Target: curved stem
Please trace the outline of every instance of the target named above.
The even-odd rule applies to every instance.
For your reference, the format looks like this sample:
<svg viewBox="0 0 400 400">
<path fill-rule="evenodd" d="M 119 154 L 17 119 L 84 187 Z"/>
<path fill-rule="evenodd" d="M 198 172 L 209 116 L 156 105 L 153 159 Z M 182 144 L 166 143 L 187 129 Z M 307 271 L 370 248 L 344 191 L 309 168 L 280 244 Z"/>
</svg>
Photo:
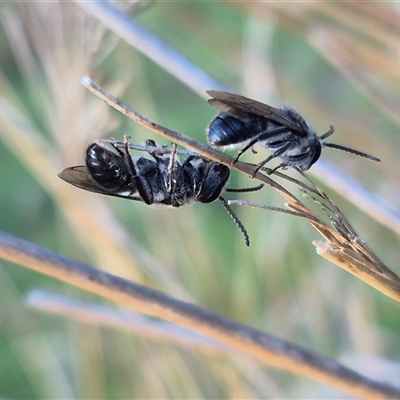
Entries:
<svg viewBox="0 0 400 400">
<path fill-rule="evenodd" d="M 160 292 L 99 270 L 36 245 L 4 233 L 0 232 L 0 257 L 42 273 L 133 308 L 139 311 L 194 330 L 272 366 L 313 379 L 335 387 L 358 397 L 387 399 L 400 398 L 400 389 L 367 378 L 340 364 L 260 331 L 217 315 L 194 305 L 175 299 Z"/>
</svg>

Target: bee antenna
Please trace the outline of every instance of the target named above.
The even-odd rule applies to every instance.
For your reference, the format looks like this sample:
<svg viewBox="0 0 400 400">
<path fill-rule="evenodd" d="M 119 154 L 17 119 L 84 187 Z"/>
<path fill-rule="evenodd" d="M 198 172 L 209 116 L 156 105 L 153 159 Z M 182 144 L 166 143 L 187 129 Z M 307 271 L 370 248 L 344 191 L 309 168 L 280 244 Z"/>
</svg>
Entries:
<svg viewBox="0 0 400 400">
<path fill-rule="evenodd" d="M 334 133 L 334 129 L 333 126 L 330 126 L 329 130 L 325 133 L 317 138 L 320 140 L 321 141 L 332 135 Z"/>
<path fill-rule="evenodd" d="M 378 162 L 382 161 L 380 159 L 373 156 L 354 149 L 331 143 L 322 143 L 323 146 L 337 149 L 351 153 L 368 159 Z"/>
<path fill-rule="evenodd" d="M 248 192 L 252 192 L 260 190 L 264 187 L 264 184 L 260 184 L 260 185 L 254 187 L 242 188 L 226 188 L 225 191 L 228 192 L 241 192 L 239 193 Z"/>
<path fill-rule="evenodd" d="M 219 199 L 227 212 L 239 229 L 243 235 L 246 246 L 250 245 L 249 237 L 247 232 L 244 226 L 227 202 L 224 198 L 220 196 Z"/>
</svg>

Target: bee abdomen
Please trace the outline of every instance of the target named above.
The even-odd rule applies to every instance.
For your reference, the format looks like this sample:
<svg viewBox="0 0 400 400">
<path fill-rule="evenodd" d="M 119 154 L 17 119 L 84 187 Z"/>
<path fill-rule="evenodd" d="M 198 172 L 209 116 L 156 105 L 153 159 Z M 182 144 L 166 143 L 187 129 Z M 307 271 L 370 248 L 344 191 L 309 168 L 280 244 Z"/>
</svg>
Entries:
<svg viewBox="0 0 400 400">
<path fill-rule="evenodd" d="M 132 183 L 133 178 L 127 169 L 123 158 L 118 154 L 116 154 L 100 146 L 96 143 L 92 143 L 87 150 L 86 155 L 86 165 L 93 179 L 103 188 L 107 190 L 112 191 L 128 193 L 132 191 Z"/>
<path fill-rule="evenodd" d="M 213 146 L 219 147 L 222 146 L 228 146 L 241 144 L 267 131 L 270 123 L 264 118 L 255 116 L 246 120 L 240 119 L 228 113 L 220 113 L 209 125 L 206 133 L 208 142 Z"/>
</svg>

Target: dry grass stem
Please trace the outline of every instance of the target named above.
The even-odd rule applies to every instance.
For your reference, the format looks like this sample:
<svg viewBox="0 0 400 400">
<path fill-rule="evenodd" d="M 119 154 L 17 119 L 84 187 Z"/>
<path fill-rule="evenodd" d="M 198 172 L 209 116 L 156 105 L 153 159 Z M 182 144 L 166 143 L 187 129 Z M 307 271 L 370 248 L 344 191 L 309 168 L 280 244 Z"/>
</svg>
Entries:
<svg viewBox="0 0 400 400">
<path fill-rule="evenodd" d="M 304 203 L 300 201 L 289 191 L 264 174 L 258 172 L 255 177 L 275 189 L 289 202 L 291 211 L 299 216 L 305 216 L 311 224 L 327 241 L 325 247 L 329 247 L 330 252 L 320 250 L 321 246 L 318 247 L 318 253 L 393 299 L 400 302 L 400 278 L 381 262 L 359 238 L 345 217 L 328 196 L 323 192 L 302 172 L 303 177 L 307 179 L 311 186 L 279 172 L 276 175 L 298 185 L 303 191 L 307 197 L 320 205 L 331 221 L 331 225 L 327 224 L 307 207 Z M 228 166 L 251 176 L 254 170 L 254 165 L 239 162 L 233 163 L 233 158 L 210 147 L 202 144 L 186 136 L 155 123 L 144 117 L 131 108 L 121 103 L 88 77 L 82 78 L 82 84 L 100 98 L 132 120 L 148 128 L 173 142 L 186 147 L 207 158 Z M 263 208 L 272 209 L 267 206 Z M 335 258 L 331 255 L 335 253 Z"/>
<path fill-rule="evenodd" d="M 165 43 L 156 36 L 147 31 L 123 14 L 115 7 L 105 2 L 84 2 L 75 0 L 75 3 L 82 8 L 88 13 L 100 21 L 117 35 L 122 38 L 128 43 L 170 72 L 173 76 L 177 76 L 188 87 L 201 96 L 206 97 L 205 90 L 212 88 L 224 90 L 221 84 L 212 78 L 201 69 L 192 63 L 175 50 L 165 45 Z"/>
<path fill-rule="evenodd" d="M 318 188 L 304 173 L 300 173 L 313 185 L 313 193 L 318 195 L 319 199 L 309 194 L 309 186 L 304 186 L 299 182 L 301 189 L 305 192 L 309 199 L 319 204 L 324 212 L 328 215 L 331 225 L 323 224 L 310 220 L 309 221 L 320 233 L 324 237 L 326 242 L 313 241 L 313 243 L 317 248 L 318 254 L 344 269 L 396 301 L 400 302 L 400 278 L 383 263 L 378 257 L 357 234 L 351 224 L 329 196 Z M 309 210 L 306 207 L 303 211 Z"/>
<path fill-rule="evenodd" d="M 148 1 L 120 2 L 53 1 L 49 2 L 8 2 L 1 6 L 0 133 L 4 176 L 2 190 L 2 227 L 15 237 L 0 233 L 0 258 L 25 266 L 24 270 L 4 260 L 0 273 L 0 291 L 7 324 L 3 324 L 3 361 L 8 361 L 0 376 L 5 397 L 80 398 L 106 398 L 111 392 L 120 398 L 288 398 L 342 397 L 334 388 L 319 386 L 315 381 L 345 391 L 352 398 L 400 398 L 395 362 L 398 331 L 396 316 L 398 305 L 312 254 L 316 246 L 317 253 L 399 302 L 399 279 L 363 241 L 331 198 L 347 199 L 345 213 L 361 233 L 362 210 L 388 229 L 366 219 L 368 238 L 389 265 L 397 266 L 395 233 L 400 235 L 400 215 L 395 192 L 399 186 L 396 174 L 399 118 L 396 108 L 400 75 L 396 68 L 399 46 L 398 4 L 387 3 L 188 2 L 184 4 Z M 91 140 L 115 137 L 118 147 L 123 136 L 132 135 L 131 154 L 146 155 L 150 147 L 138 145 L 150 137 L 156 140 L 158 154 L 176 152 L 185 158 L 195 154 L 231 167 L 231 187 L 256 186 L 249 178 L 255 165 L 241 162 L 232 165 L 234 158 L 147 119 L 116 99 L 124 99 L 146 115 L 204 142 L 204 127 L 217 111 L 203 100 L 210 88 L 240 93 L 276 106 L 285 98 L 300 109 L 319 128 L 332 123 L 337 131 L 333 141 L 372 152 L 383 159 L 376 165 L 327 150 L 304 178 L 295 171 L 262 169 L 255 178 L 275 189 L 285 200 L 269 189 L 249 195 L 227 193 L 227 198 L 247 198 L 255 201 L 230 200 L 255 242 L 248 250 L 219 204 L 197 204 L 177 210 L 165 210 L 75 190 L 57 177 L 57 173 L 69 165 L 83 165 L 85 145 Z M 29 295 L 29 310 L 21 297 L 21 289 L 46 284 L 49 276 L 57 290 L 84 295 L 81 301 L 36 292 Z M 79 83 L 83 75 L 93 76 L 113 97 L 88 79 L 86 86 L 113 107 L 146 128 L 133 124 L 86 91 Z M 309 226 L 289 215 L 305 218 L 320 233 L 309 236 Z M 71 259 L 37 246 L 28 240 L 68 255 Z M 306 179 L 316 176 L 325 192 Z M 241 161 L 262 157 L 248 153 Z M 61 316 L 56 320 L 34 311 Z M 236 209 L 233 204 L 260 209 Z M 287 340 L 283 341 L 264 333 L 270 332 Z M 102 304 L 84 303 L 87 297 Z M 374 354 L 367 363 L 362 354 Z M 219 317 L 223 314 L 241 323 Z"/>
<path fill-rule="evenodd" d="M 231 167 L 252 176 L 255 168 L 249 164 L 241 162 L 234 162 L 234 158 L 199 142 L 191 138 L 154 122 L 143 116 L 132 108 L 125 105 L 120 102 L 99 85 L 91 80 L 91 78 L 86 76 L 81 81 L 84 86 L 109 105 L 132 120 L 177 144 L 185 147 L 209 159 Z M 289 192 L 266 175 L 258 172 L 254 177 L 265 183 L 272 187 L 282 194 L 285 198 L 290 199 L 295 203 L 298 199 Z"/>
<path fill-rule="evenodd" d="M 266 205 L 249 201 L 239 200 L 229 200 L 228 203 L 230 205 L 237 205 L 256 208 L 272 211 L 278 212 L 308 219 L 316 220 L 314 221 L 318 222 L 313 215 L 299 212 L 297 211 L 283 208 L 274 206 Z M 290 206 L 290 204 L 287 204 L 288 209 Z"/>
<path fill-rule="evenodd" d="M 397 95 L 396 88 L 400 79 L 399 71 L 397 67 L 397 75 L 394 71 L 397 65 L 397 59 L 381 53 L 381 49 L 365 49 L 366 45 L 361 45 L 360 40 L 353 37 L 334 30 L 332 32 L 322 28 L 314 30 L 310 35 L 310 41 L 324 56 L 328 60 L 350 80 L 358 85 L 368 98 L 380 109 L 398 123 L 400 123 L 400 119 L 396 99 Z M 386 69 L 387 83 L 383 82 L 381 77 L 377 78 L 375 71 L 378 69 L 384 73 Z M 361 74 L 359 67 L 361 65 L 367 65 L 364 69 Z M 374 60 L 375 68 L 369 60 L 370 56 Z M 360 51 L 354 51 L 354 49 L 363 49 Z"/>
<path fill-rule="evenodd" d="M 190 348 L 213 353 L 230 352 L 234 353 L 235 351 L 219 342 L 182 327 L 162 321 L 157 321 L 152 318 L 148 318 L 130 311 L 113 308 L 98 304 L 79 301 L 75 298 L 48 292 L 41 290 L 32 290 L 26 297 L 26 303 L 28 307 L 37 311 L 76 321 L 82 324 L 114 328 L 114 329 L 128 332 L 145 337 L 158 342 L 175 342 Z"/>
<path fill-rule="evenodd" d="M 57 175 L 61 168 L 52 148 L 49 143 L 44 140 L 42 135 L 22 112 L 14 107 L 4 98 L 0 96 L 0 135 L 3 139 L 3 143 L 7 146 L 21 158 L 30 172 L 34 174 L 48 192 L 63 205 L 62 210 L 66 218 L 75 230 L 82 244 L 87 246 L 88 252 L 96 254 L 102 266 L 115 264 L 115 270 L 121 275 L 143 283 L 149 276 L 156 282 L 155 276 L 162 279 L 158 280 L 158 284 L 162 283 L 164 290 L 173 291 L 188 300 L 192 300 L 191 295 L 184 290 L 170 271 L 163 265 L 131 236 L 123 226 L 119 224 L 106 206 L 98 199 L 93 199 L 89 202 L 82 201 L 59 179 Z M 143 271 L 141 265 L 146 265 L 146 271 Z M 102 218 L 97 217 L 102 214 Z"/>
<path fill-rule="evenodd" d="M 320 160 L 317 164 L 313 166 L 313 174 L 321 181 L 330 183 L 330 187 L 367 214 L 386 227 L 398 235 L 400 235 L 400 214 L 396 208 L 389 204 L 382 198 L 368 190 L 355 179 L 348 175 L 334 168 L 331 163 L 324 160 Z"/>
<path fill-rule="evenodd" d="M 182 82 L 196 92 L 199 96 L 204 97 L 206 89 L 230 90 L 211 77 L 204 71 L 192 63 L 167 44 L 128 18 L 117 8 L 112 5 L 101 2 L 79 2 L 74 2 L 92 16 L 100 21 L 132 46 L 150 58 L 161 67 L 166 69 L 178 80 Z M 347 4 L 311 3 L 301 3 L 305 8 L 315 7 L 319 13 L 310 12 L 292 4 L 278 3 L 243 2 L 241 3 L 231 3 L 230 6 L 245 8 L 256 14 L 258 18 L 273 21 L 300 35 L 310 35 L 310 41 L 316 36 L 311 33 L 316 31 L 319 26 L 321 30 L 319 14 L 339 13 L 337 17 L 344 18 L 348 15 L 343 11 L 343 7 L 351 7 Z M 377 202 L 370 196 L 363 196 L 363 211 L 390 229 L 398 232 L 399 225 L 393 225 L 387 217 L 393 207 L 388 206 L 383 202 Z M 396 35 L 397 29 L 392 23 L 388 25 L 387 20 L 393 21 L 393 16 L 390 10 L 384 9 L 378 4 L 368 4 L 367 10 L 363 10 L 363 16 L 370 18 L 375 15 L 379 17 L 380 23 L 387 27 L 390 26 L 391 35 Z M 339 183 L 345 186 L 345 176 L 332 165 L 331 174 L 336 176 L 334 183 L 325 179 L 325 183 L 335 190 L 335 185 Z M 358 81 L 359 71 L 367 65 L 359 58 L 356 70 L 356 77 L 352 73 L 351 78 Z M 350 201 L 357 196 L 357 191 L 350 186 L 345 192 Z M 370 27 L 365 31 L 367 25 L 363 23 L 359 25 L 360 32 L 369 33 Z M 385 112 L 391 114 L 393 103 L 385 104 Z M 336 53 L 331 50 L 328 55 L 323 51 L 328 60 Z M 352 18 L 348 28 L 354 28 L 356 21 Z M 352 8 L 362 7 L 353 3 Z M 308 24 L 313 29 L 308 32 Z M 369 191 L 364 187 L 364 194 Z M 332 22 L 333 27 L 337 26 Z M 332 61 L 335 66 L 336 61 Z M 309 173 L 313 174 L 313 170 Z"/>
<path fill-rule="evenodd" d="M 196 331 L 257 359 L 281 369 L 310 378 L 337 388 L 358 397 L 369 398 L 400 398 L 400 389 L 367 378 L 333 361 L 312 353 L 288 342 L 283 341 L 260 331 L 224 318 L 188 303 L 177 300 L 162 293 L 99 270 L 87 265 L 57 254 L 39 246 L 4 233 L 0 233 L 0 257 L 11 262 L 19 264 L 109 299 L 133 308 L 142 313 L 148 314 Z"/>
</svg>

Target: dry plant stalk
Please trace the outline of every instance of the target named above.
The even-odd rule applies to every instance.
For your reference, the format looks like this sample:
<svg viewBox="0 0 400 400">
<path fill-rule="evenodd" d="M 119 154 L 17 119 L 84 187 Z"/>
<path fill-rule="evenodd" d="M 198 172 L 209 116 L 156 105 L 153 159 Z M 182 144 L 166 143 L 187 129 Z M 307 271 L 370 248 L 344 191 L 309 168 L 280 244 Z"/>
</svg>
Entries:
<svg viewBox="0 0 400 400">
<path fill-rule="evenodd" d="M 306 185 L 302 182 L 296 181 L 304 195 L 320 205 L 322 209 L 330 219 L 331 225 L 327 224 L 321 220 L 317 221 L 307 218 L 312 226 L 323 236 L 326 241 L 314 241 L 318 254 L 340 267 L 344 269 L 370 285 L 393 299 L 400 302 L 400 278 L 383 263 L 379 258 L 356 233 L 354 229 L 344 215 L 328 195 L 318 188 L 305 173 L 299 171 L 311 184 L 311 186 Z M 296 204 L 290 204 L 290 207 L 300 212 L 313 214 L 304 204 L 301 208 Z"/>
<path fill-rule="evenodd" d="M 400 398 L 400 389 L 390 385 L 374 381 L 338 363 L 262 332 L 219 316 L 196 306 L 178 300 L 159 292 L 123 279 L 39 247 L 33 244 L 0 232 L 0 257 L 27 267 L 133 308 L 139 311 L 194 330 L 257 359 L 273 366 L 332 386 L 358 397 L 371 398 Z M 233 158 L 146 119 L 136 112 L 120 103 L 88 78 L 84 78 L 83 83 L 105 101 L 131 118 L 174 142 L 185 146 L 206 158 L 231 166 Z M 334 224 L 334 229 L 330 228 L 306 208 L 303 203 L 283 187 L 259 171 L 255 177 L 268 184 L 280 193 L 290 204 L 289 212 L 308 219 L 323 235 L 327 241 L 343 246 L 347 243 L 342 231 L 346 229 L 353 235 L 353 230 L 343 222 Z M 234 168 L 251 175 L 254 169 L 253 165 L 237 162 Z M 303 188 L 311 195 L 323 197 L 316 188 L 302 184 Z M 341 216 L 334 206 L 329 203 L 326 207 L 331 208 L 333 214 Z M 276 173 L 277 176 L 285 177 L 284 173 Z M 359 243 L 354 251 L 359 251 L 358 247 L 362 247 Z M 367 253 L 370 258 L 374 259 L 371 254 Z"/>
<path fill-rule="evenodd" d="M 349 40 L 354 41 L 354 27 L 359 31 L 358 37 L 370 38 L 372 33 L 374 40 L 378 32 L 380 40 L 375 47 L 388 53 L 386 57 L 376 55 L 380 61 L 380 74 L 394 79 L 393 71 L 392 62 L 393 54 L 397 63 L 396 52 L 391 51 L 393 40 L 398 43 L 397 35 L 398 27 L 395 14 L 392 9 L 379 3 L 369 3 L 365 5 L 358 3 L 303 2 L 300 6 L 283 2 L 231 2 L 228 7 L 240 7 L 254 13 L 257 17 L 281 26 L 315 45 L 324 57 L 335 66 L 341 62 L 341 66 L 337 66 L 339 71 L 344 72 L 349 60 L 345 57 L 340 59 L 330 60 L 338 51 L 326 49 L 331 45 L 331 40 L 326 41 L 323 49 L 316 42 L 320 32 L 329 34 L 332 40 L 341 27 L 340 34 L 346 35 L 346 40 L 341 40 L 341 46 Z M 168 44 L 133 21 L 110 3 L 100 2 L 87 2 L 75 1 L 76 4 L 134 48 L 168 71 L 177 79 L 203 98 L 207 98 L 205 90 L 210 88 L 227 91 L 232 91 L 215 80 Z M 360 209 L 396 233 L 400 233 L 400 217 L 394 207 L 390 207 L 378 197 L 374 200 L 367 194 L 358 205 Z M 332 165 L 329 172 L 335 181 L 326 182 L 332 190 L 338 192 L 338 185 L 347 187 L 347 199 L 356 198 L 365 194 L 359 184 L 348 176 L 344 180 L 342 173 Z M 370 93 L 364 79 L 358 78 L 366 73 L 359 73 L 369 68 L 370 61 L 366 62 L 363 56 L 352 61 L 347 68 L 354 69 L 353 65 L 357 64 L 356 68 L 357 76 L 345 73 L 361 86 L 366 94 Z M 395 101 L 377 101 L 374 97 L 370 97 L 377 107 L 382 107 L 385 113 L 393 116 Z M 380 91 L 377 98 L 386 97 L 392 87 L 397 87 L 392 83 L 375 86 Z M 320 161 L 310 173 L 317 176 L 321 173 L 321 165 L 326 165 L 326 161 Z M 364 17 L 355 19 L 351 17 L 352 11 Z M 262 76 L 270 65 L 264 62 Z M 274 85 L 275 78 L 270 76 L 269 86 Z M 370 30 L 377 23 L 378 29 Z M 350 57 L 356 57 L 353 50 Z M 321 15 L 326 16 L 321 23 Z M 347 31 L 342 31 L 344 25 Z"/>
<path fill-rule="evenodd" d="M 176 299 L 157 291 L 94 268 L 90 266 L 57 254 L 49 250 L 10 235 L 0 232 L 0 257 L 81 288 L 135 309 L 140 312 L 180 325 L 207 336 L 270 365 L 332 386 L 358 397 L 387 399 L 400 398 L 400 388 L 372 380 L 336 362 L 255 329 L 227 319 L 196 306 Z"/>
<path fill-rule="evenodd" d="M 311 186 L 276 171 L 274 175 L 295 183 L 300 187 L 304 194 L 320 205 L 331 220 L 331 225 L 327 224 L 289 191 L 265 174 L 258 172 L 255 177 L 279 192 L 288 202 L 288 207 L 294 215 L 306 218 L 310 223 L 324 238 L 325 242 L 316 241 L 312 242 L 317 248 L 317 253 L 323 257 L 349 272 L 396 301 L 400 302 L 400 278 L 386 266 L 358 236 L 348 221 L 331 199 L 314 184 L 305 174 L 301 173 L 311 184 Z M 160 125 L 147 119 L 131 108 L 121 103 L 88 77 L 82 78 L 82 84 L 97 96 L 129 118 L 177 144 L 181 145 L 209 159 L 223 164 L 252 176 L 254 172 L 253 165 L 239 161 L 235 163 L 233 158 L 210 147 L 202 144 L 193 139 Z M 261 208 L 274 209 L 269 206 L 261 206 Z M 267 168 L 262 169 L 266 172 L 271 171 Z M 283 211 L 281 208 L 276 211 Z"/>
</svg>

